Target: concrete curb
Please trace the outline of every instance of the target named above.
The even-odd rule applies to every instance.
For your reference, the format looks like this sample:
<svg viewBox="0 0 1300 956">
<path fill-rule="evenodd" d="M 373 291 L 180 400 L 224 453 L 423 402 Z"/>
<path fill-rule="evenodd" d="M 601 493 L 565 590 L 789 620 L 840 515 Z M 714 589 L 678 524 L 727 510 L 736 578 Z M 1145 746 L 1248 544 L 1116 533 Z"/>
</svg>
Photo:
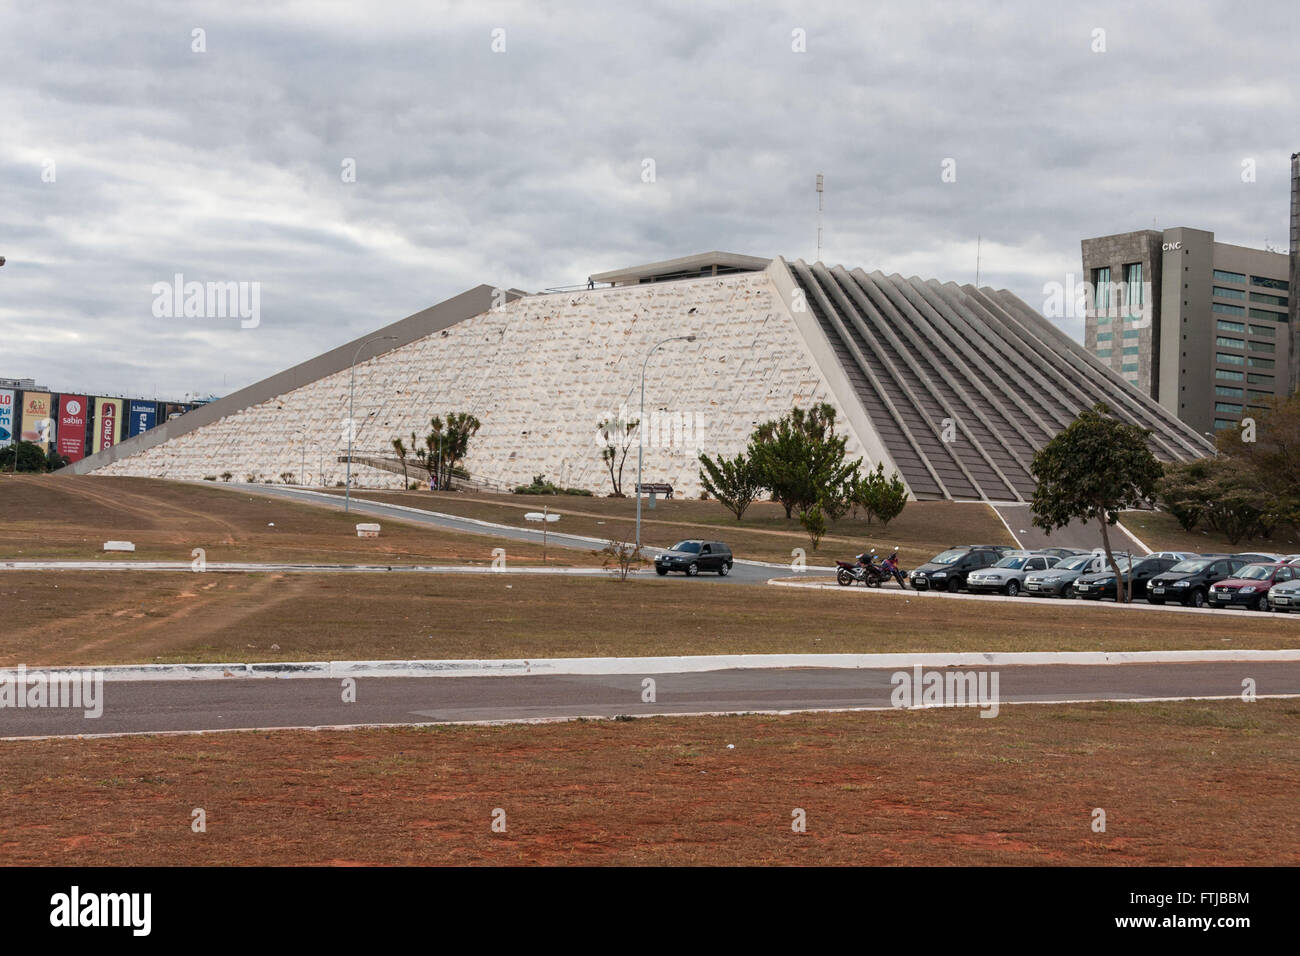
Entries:
<svg viewBox="0 0 1300 956">
<path fill-rule="evenodd" d="M 309 565 L 208 562 L 203 571 L 195 571 L 190 562 L 142 561 L 0 561 L 0 571 L 60 570 L 69 571 L 143 571 L 205 573 L 401 573 L 515 575 L 523 574 L 595 576 L 617 576 L 617 570 L 610 568 L 582 568 L 531 566 L 517 566 L 501 568 L 479 565 Z M 629 575 L 645 572 L 631 569 Z"/>
<path fill-rule="evenodd" d="M 1014 666 L 1160 664 L 1242 662 L 1300 662 L 1300 649 L 1250 650 L 1213 650 L 1098 652 L 941 652 L 856 654 L 750 654 L 664 657 L 467 660 L 418 660 L 119 665 L 100 667 L 27 667 L 26 675 L 55 672 L 66 674 L 102 674 L 105 681 L 151 681 L 298 678 L 324 679 L 397 677 L 565 676 L 635 675 L 701 672 L 736 669 L 830 668 L 842 669 L 899 669 L 917 667 L 1009 667 Z M 0 680 L 17 680 L 17 668 L 0 668 Z"/>
</svg>

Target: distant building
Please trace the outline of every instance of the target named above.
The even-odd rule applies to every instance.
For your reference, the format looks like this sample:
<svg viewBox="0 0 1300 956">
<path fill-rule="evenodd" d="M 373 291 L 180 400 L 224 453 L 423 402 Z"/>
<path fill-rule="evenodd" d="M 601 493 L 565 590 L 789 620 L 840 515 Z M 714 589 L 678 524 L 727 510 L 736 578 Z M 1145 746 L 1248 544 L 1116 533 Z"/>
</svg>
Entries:
<svg viewBox="0 0 1300 956">
<path fill-rule="evenodd" d="M 1242 417 L 1271 397 L 1287 397 L 1296 389 L 1292 373 L 1291 258 L 1286 254 L 1215 242 L 1213 232 L 1181 227 L 1162 231 L 1146 230 L 1082 240 L 1083 269 L 1093 291 L 1085 322 L 1085 348 L 1130 383 L 1201 433 L 1237 427 Z"/>
</svg>

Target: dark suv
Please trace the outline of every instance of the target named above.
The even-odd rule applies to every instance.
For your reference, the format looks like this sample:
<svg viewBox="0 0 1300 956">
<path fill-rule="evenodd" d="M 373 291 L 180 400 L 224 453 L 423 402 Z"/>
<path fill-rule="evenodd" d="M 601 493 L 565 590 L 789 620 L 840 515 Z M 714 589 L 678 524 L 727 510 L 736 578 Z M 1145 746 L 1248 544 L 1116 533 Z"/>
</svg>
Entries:
<svg viewBox="0 0 1300 956">
<path fill-rule="evenodd" d="M 978 546 L 949 548 L 911 572 L 908 579 L 915 590 L 946 590 L 955 594 L 965 586 L 970 572 L 990 567 L 1002 558 L 1004 549 L 1000 547 Z"/>
<path fill-rule="evenodd" d="M 1235 571 L 1249 562 L 1239 557 L 1202 557 L 1182 561 L 1149 580 L 1147 588 L 1147 599 L 1149 603 L 1160 605 L 1170 601 L 1176 601 L 1186 606 L 1203 607 L 1207 604 L 1208 589 L 1212 585 L 1233 575 Z"/>
<path fill-rule="evenodd" d="M 670 571 L 680 571 L 689 576 L 695 576 L 701 571 L 712 571 L 724 576 L 728 574 L 734 562 L 733 555 L 725 543 L 713 541 L 685 540 L 679 542 L 655 559 L 655 568 L 657 575 L 664 576 Z"/>
</svg>

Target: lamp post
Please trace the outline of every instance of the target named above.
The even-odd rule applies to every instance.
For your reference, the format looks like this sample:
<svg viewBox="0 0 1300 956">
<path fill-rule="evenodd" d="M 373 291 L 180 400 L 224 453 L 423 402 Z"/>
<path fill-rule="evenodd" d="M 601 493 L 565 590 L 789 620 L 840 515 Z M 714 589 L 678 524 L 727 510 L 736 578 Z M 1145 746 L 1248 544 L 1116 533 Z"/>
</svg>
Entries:
<svg viewBox="0 0 1300 956">
<path fill-rule="evenodd" d="M 355 364 L 360 353 L 365 346 L 377 341 L 388 340 L 395 340 L 396 336 L 386 335 L 372 338 L 360 344 L 356 350 L 350 368 L 350 387 L 348 429 L 348 452 L 346 466 L 345 489 L 345 513 L 350 512 L 350 475 L 353 450 L 353 441 L 355 429 L 354 408 L 355 378 Z"/>
<path fill-rule="evenodd" d="M 640 383 L 640 409 L 637 427 L 638 439 L 638 449 L 637 478 L 635 492 L 637 500 L 636 515 L 636 555 L 640 557 L 641 545 L 641 515 L 642 511 L 641 498 L 644 423 L 644 394 L 645 374 L 649 359 L 663 345 L 676 341 L 694 342 L 697 337 L 694 333 L 689 335 L 669 337 L 657 343 L 650 351 L 643 362 Z"/>
</svg>

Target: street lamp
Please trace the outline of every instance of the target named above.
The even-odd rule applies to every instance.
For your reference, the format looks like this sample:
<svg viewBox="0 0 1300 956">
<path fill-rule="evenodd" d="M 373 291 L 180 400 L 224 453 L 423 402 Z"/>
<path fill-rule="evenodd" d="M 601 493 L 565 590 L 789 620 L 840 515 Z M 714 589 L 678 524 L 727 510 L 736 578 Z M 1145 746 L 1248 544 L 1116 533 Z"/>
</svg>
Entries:
<svg viewBox="0 0 1300 956">
<path fill-rule="evenodd" d="M 636 517 L 636 555 L 640 557 L 641 545 L 641 528 L 642 466 L 644 438 L 644 392 L 645 374 L 649 359 L 663 345 L 676 341 L 694 342 L 697 337 L 694 333 L 684 336 L 678 336 L 667 338 L 657 343 L 646 356 L 641 373 L 640 388 L 640 408 L 638 424 L 638 447 L 637 480 L 635 490 L 637 500 Z"/>
<path fill-rule="evenodd" d="M 355 377 L 355 365 L 360 352 L 365 346 L 377 341 L 388 340 L 395 340 L 397 336 L 389 335 L 373 337 L 360 344 L 356 350 L 350 368 L 350 388 L 348 430 L 348 452 L 346 466 L 345 489 L 345 514 L 350 510 L 350 475 L 353 450 L 353 439 L 355 430 L 354 407 Z"/>
</svg>

